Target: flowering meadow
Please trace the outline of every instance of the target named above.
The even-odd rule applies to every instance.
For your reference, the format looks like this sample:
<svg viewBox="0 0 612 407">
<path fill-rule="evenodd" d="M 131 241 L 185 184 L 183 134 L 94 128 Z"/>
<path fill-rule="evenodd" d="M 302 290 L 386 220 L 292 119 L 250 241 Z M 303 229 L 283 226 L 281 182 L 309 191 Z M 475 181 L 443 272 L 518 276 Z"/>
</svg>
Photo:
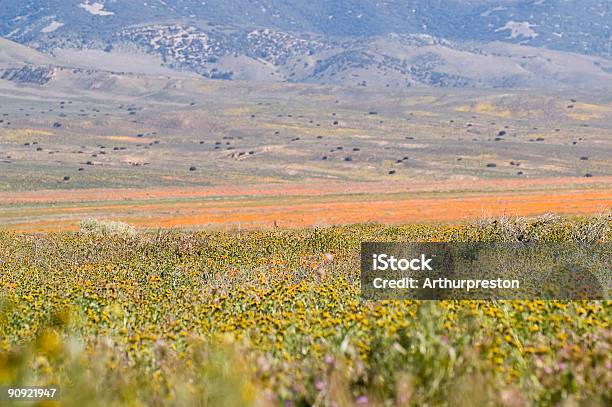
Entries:
<svg viewBox="0 0 612 407">
<path fill-rule="evenodd" d="M 362 241 L 400 242 L 433 241 L 610 241 L 612 220 L 609 216 L 567 219 L 549 216 L 532 219 L 501 219 L 462 225 L 358 225 L 315 229 L 236 232 L 141 231 L 133 233 L 98 232 L 93 228 L 76 233 L 29 235 L 0 232 L 0 386 L 58 385 L 62 399 L 42 405 L 93 406 L 233 406 L 252 405 L 275 406 L 362 406 L 564 405 L 608 406 L 612 404 L 612 336 L 609 301 L 394 301 L 366 302 L 359 297 L 359 246 Z"/>
</svg>

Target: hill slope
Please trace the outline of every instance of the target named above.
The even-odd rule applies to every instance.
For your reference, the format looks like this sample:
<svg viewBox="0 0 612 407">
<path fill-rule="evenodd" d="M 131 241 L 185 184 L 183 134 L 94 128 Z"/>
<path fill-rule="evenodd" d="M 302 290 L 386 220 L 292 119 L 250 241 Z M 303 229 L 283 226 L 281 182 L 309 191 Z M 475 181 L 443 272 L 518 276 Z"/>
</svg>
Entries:
<svg viewBox="0 0 612 407">
<path fill-rule="evenodd" d="M 22 64 L 26 63 L 35 64 L 51 64 L 51 58 L 30 48 L 5 39 L 0 38 L 0 66 L 5 66 L 13 64 Z"/>
<path fill-rule="evenodd" d="M 455 40 L 487 41 L 503 41 L 566 51 L 607 56 L 612 56 L 610 38 L 611 3 L 605 0 L 390 0 L 383 2 L 360 0 L 313 0 L 306 2 L 291 2 L 283 0 L 176 0 L 140 2 L 125 0 L 22 0 L 18 2 L 6 2 L 0 14 L 0 35 L 22 42 L 45 41 L 60 34 L 83 37 L 84 41 L 106 40 L 119 28 L 137 24 L 181 19 L 202 20 L 224 25 L 269 27 L 283 31 L 310 32 L 326 36 L 356 37 L 370 37 L 389 33 L 408 34 L 425 34 Z"/>
<path fill-rule="evenodd" d="M 0 12 L 0 35 L 42 51 L 66 57 L 65 50 L 99 50 L 110 54 L 99 54 L 99 64 L 106 66 L 107 58 L 118 58 L 115 51 L 136 48 L 159 59 L 161 65 L 179 70 L 194 72 L 207 78 L 326 83 L 347 85 L 489 87 L 573 86 L 588 87 L 612 82 L 612 47 L 610 21 L 610 2 L 602 0 L 427 0 L 373 2 L 362 0 L 314 0 L 307 2 L 290 2 L 282 0 L 211 0 L 207 1 L 177 0 L 136 2 L 125 0 L 25 0 L 6 4 Z M 89 66 L 96 66 L 91 53 L 87 55 Z M 79 60 L 79 56 L 71 55 L 71 60 Z"/>
</svg>

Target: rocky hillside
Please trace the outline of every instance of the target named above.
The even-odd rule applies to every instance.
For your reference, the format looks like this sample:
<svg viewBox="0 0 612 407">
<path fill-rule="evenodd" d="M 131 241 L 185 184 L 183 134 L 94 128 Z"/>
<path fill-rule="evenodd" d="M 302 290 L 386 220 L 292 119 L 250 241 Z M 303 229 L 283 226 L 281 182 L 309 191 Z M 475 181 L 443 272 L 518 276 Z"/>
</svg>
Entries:
<svg viewBox="0 0 612 407">
<path fill-rule="evenodd" d="M 289 2 L 278 0 L 148 0 L 141 2 L 122 0 L 24 0 L 5 4 L 0 11 L 0 36 L 53 55 L 61 54 L 61 50 L 100 50 L 108 53 L 104 58 L 113 59 L 117 51 L 129 47 L 157 57 L 165 67 L 194 73 L 209 78 L 344 84 L 352 86 L 442 86 L 465 87 L 590 86 L 612 82 L 611 2 L 604 0 L 447 0 L 391 0 L 380 2 L 361 0 L 314 0 L 307 2 Z"/>
</svg>

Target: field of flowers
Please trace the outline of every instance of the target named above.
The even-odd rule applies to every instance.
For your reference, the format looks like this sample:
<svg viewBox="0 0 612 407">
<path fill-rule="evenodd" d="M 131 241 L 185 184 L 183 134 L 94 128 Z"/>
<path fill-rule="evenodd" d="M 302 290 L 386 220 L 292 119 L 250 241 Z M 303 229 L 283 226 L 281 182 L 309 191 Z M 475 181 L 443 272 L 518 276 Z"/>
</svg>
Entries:
<svg viewBox="0 0 612 407">
<path fill-rule="evenodd" d="M 505 241 L 509 240 L 576 241 L 611 241 L 611 217 L 569 219 L 547 218 L 486 221 L 470 225 L 411 225 L 401 226 L 359 225 L 318 229 L 235 232 L 184 232 L 172 231 L 120 233 L 92 228 L 73 234 L 22 235 L 0 232 L 0 386 L 60 385 L 62 405 L 77 406 L 150 405 L 157 406 L 326 405 L 431 405 L 568 405 L 608 406 L 612 404 L 612 340 L 610 302 L 509 301 L 505 302 L 465 301 L 418 302 L 414 301 L 365 302 L 359 296 L 359 246 L 361 241 Z"/>
</svg>

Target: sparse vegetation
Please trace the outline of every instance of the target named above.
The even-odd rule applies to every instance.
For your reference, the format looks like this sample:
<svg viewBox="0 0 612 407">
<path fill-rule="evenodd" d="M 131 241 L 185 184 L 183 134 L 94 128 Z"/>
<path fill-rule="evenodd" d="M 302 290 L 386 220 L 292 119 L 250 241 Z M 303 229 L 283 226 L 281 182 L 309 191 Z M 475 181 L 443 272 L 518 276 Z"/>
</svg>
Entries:
<svg viewBox="0 0 612 407">
<path fill-rule="evenodd" d="M 390 93 L 378 88 L 370 90 L 342 88 L 333 91 L 344 99 L 341 112 L 333 100 L 325 99 L 331 88 L 257 83 L 246 86 L 229 82 L 221 87 L 215 83 L 196 80 L 176 79 L 182 97 L 171 91 L 165 77 L 130 77 L 118 82 L 102 74 L 95 80 L 123 95 L 137 89 L 147 91 L 118 104 L 113 93 L 101 93 L 89 88 L 79 90 L 79 97 L 61 82 L 53 82 L 42 88 L 32 88 L 33 94 L 58 96 L 43 103 L 31 98 L 16 96 L 0 85 L 0 90 L 12 103 L 0 105 L 0 116 L 16 120 L 10 128 L 0 125 L 0 141 L 3 151 L 12 157 L 11 164 L 2 162 L 3 181 L 0 190 L 15 190 L 160 187 L 233 185 L 248 176 L 252 182 L 299 182 L 308 179 L 373 182 L 389 171 L 389 163 L 408 164 L 405 157 L 411 157 L 410 164 L 395 168 L 398 180 L 457 178 L 520 178 L 511 161 L 519 163 L 531 179 L 553 177 L 583 177 L 587 172 L 600 179 L 611 175 L 609 132 L 610 109 L 604 91 L 585 94 L 585 105 L 601 117 L 588 128 L 581 127 L 584 121 L 567 115 L 563 102 L 569 99 L 566 91 L 545 90 L 540 93 L 513 90 L 497 97 L 456 89 L 453 94 L 433 89 L 414 89 Z M 371 100 L 376 110 L 364 109 L 361 100 Z M 381 114 L 369 116 L 368 111 L 384 112 L 385 120 L 377 120 Z M 69 83 L 90 83 L 91 78 L 85 77 Z M 137 119 L 125 120 L 127 112 L 137 114 Z M 432 113 L 431 98 L 440 101 Z M 354 164 L 341 165 L 348 155 Z M 262 99 L 277 100 L 279 104 L 263 103 Z M 198 178 L 189 170 L 190 166 L 197 167 Z M 65 175 L 70 177 L 70 182 L 60 182 Z M 411 111 L 402 108 L 407 102 Z"/>
</svg>

